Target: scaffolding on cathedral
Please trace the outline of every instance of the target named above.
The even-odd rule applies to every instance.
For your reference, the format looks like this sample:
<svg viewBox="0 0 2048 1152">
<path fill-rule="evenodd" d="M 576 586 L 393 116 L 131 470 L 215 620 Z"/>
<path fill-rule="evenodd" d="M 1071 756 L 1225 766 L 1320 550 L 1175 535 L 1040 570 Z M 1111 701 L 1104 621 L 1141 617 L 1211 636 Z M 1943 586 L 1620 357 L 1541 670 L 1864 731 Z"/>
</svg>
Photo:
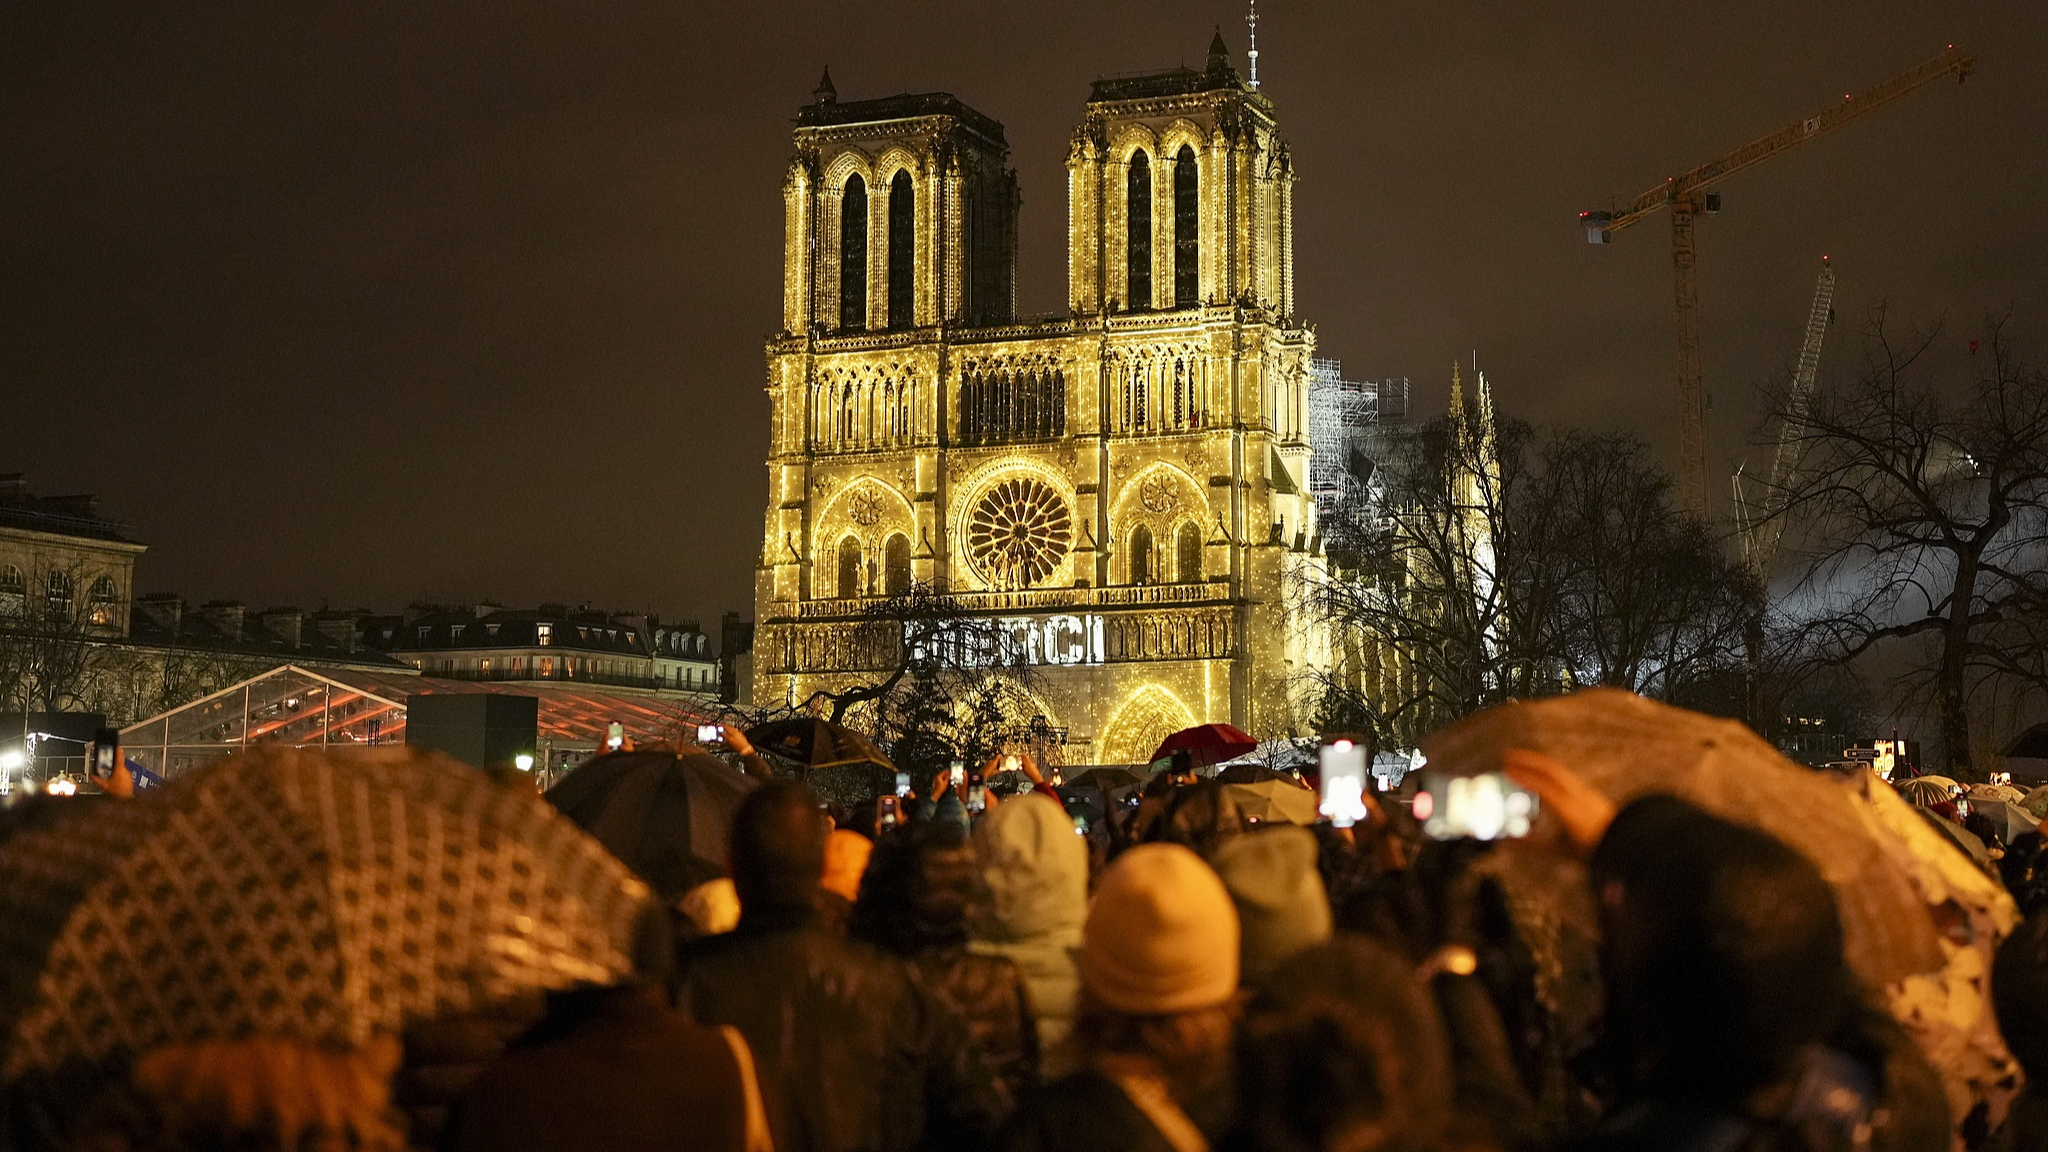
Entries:
<svg viewBox="0 0 2048 1152">
<path fill-rule="evenodd" d="M 1344 380 L 1340 360 L 1319 357 L 1311 362 L 1309 398 L 1309 437 L 1312 450 L 1308 486 L 1317 506 L 1319 522 L 1327 524 L 1337 521 L 1358 522 L 1378 501 L 1375 494 L 1382 487 L 1373 435 L 1388 425 L 1406 420 L 1410 382 L 1405 377 L 1376 381 Z"/>
</svg>

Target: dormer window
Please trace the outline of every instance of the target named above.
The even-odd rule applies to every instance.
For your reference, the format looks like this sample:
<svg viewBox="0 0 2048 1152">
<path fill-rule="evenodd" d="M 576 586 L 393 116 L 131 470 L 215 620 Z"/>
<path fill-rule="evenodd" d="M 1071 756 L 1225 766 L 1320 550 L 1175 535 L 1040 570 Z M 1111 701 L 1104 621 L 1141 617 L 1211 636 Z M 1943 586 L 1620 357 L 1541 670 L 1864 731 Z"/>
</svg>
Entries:
<svg viewBox="0 0 2048 1152">
<path fill-rule="evenodd" d="M 542 622 L 536 625 L 536 641 L 539 646 L 548 646 L 552 644 L 553 628 L 552 623 Z"/>
</svg>

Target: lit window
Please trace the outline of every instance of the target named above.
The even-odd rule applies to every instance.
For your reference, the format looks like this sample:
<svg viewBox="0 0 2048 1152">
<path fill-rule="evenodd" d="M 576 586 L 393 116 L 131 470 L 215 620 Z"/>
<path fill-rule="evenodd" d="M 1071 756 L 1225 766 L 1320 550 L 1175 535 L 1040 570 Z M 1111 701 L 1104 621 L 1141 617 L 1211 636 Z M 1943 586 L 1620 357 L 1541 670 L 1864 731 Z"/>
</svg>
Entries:
<svg viewBox="0 0 2048 1152">
<path fill-rule="evenodd" d="M 553 627 L 551 623 L 542 622 L 537 624 L 536 628 L 537 634 L 537 644 L 541 646 L 547 646 L 552 644 Z M 552 660 L 547 662 L 550 672 L 552 667 Z"/>
<path fill-rule="evenodd" d="M 103 575 L 95 579 L 89 590 L 89 619 L 92 624 L 103 627 L 116 626 L 119 621 L 118 593 L 114 581 L 108 576 Z"/>
</svg>

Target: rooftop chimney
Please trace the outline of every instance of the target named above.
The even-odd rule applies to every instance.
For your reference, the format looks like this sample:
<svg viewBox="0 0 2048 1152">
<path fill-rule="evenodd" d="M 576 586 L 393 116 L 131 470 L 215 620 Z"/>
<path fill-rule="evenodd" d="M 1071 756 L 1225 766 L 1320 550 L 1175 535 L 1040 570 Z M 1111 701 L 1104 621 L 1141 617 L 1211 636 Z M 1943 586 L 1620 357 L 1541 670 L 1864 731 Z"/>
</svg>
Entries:
<svg viewBox="0 0 2048 1152">
<path fill-rule="evenodd" d="M 281 607 L 265 610 L 258 618 L 265 628 L 278 636 L 289 647 L 295 649 L 302 647 L 304 613 L 297 607 Z"/>
<path fill-rule="evenodd" d="M 241 640 L 246 613 L 246 607 L 239 601 L 220 600 L 207 602 L 200 607 L 199 612 L 201 617 L 236 641 Z"/>
</svg>

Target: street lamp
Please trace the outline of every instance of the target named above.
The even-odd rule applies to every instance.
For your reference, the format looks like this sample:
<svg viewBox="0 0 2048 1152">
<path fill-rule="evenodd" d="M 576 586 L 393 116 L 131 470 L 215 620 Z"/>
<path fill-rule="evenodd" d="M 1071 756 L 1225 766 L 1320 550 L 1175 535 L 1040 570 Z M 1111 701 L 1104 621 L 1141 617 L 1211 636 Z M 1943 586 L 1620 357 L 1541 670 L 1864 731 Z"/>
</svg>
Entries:
<svg viewBox="0 0 2048 1152">
<path fill-rule="evenodd" d="M 531 772 L 534 766 L 534 756 L 530 753 L 523 752 L 516 755 L 514 759 L 515 767 L 522 772 Z"/>
</svg>

